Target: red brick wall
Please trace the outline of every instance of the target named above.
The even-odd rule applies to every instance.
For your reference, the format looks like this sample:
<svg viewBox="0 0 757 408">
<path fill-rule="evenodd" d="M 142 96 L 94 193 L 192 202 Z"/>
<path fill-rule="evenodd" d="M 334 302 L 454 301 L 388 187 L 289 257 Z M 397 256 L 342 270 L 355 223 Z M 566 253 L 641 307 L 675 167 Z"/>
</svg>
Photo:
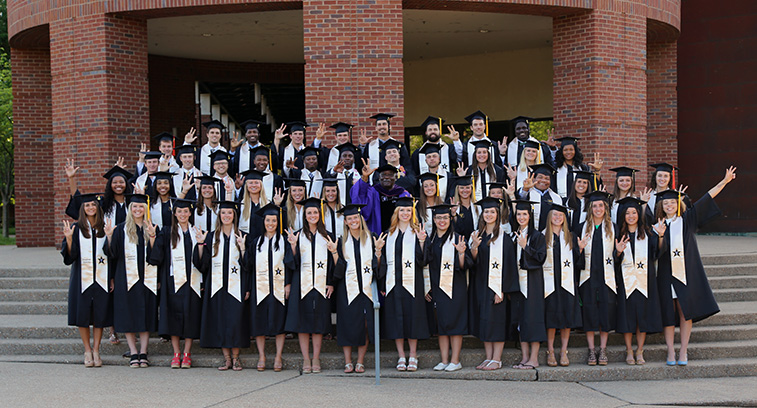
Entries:
<svg viewBox="0 0 757 408">
<path fill-rule="evenodd" d="M 592 11 L 553 19 L 553 24 L 553 111 L 556 137 L 567 136 L 581 137 L 580 146 L 589 162 L 594 152 L 599 152 L 604 162 L 604 169 L 622 165 L 640 169 L 647 165 L 646 125 L 646 19 L 609 11 Z M 607 185 L 614 183 L 614 173 L 603 170 L 602 175 Z M 647 182 L 644 174 L 640 174 L 637 180 L 637 187 Z"/>
<path fill-rule="evenodd" d="M 678 45 L 679 90 L 678 95 L 679 117 L 679 164 L 682 182 L 690 185 L 689 191 L 693 198 L 698 198 L 721 179 L 727 166 L 734 165 L 738 167 L 738 178 L 717 197 L 717 202 L 725 215 L 706 226 L 705 231 L 757 231 L 757 173 L 755 169 L 757 130 L 757 39 L 757 2 L 749 0 L 737 0 L 726 2 L 712 2 L 704 0 L 686 0 L 682 10 L 682 32 Z"/>
<path fill-rule="evenodd" d="M 329 123 L 344 121 L 355 125 L 368 126 L 370 136 L 374 136 L 370 116 L 379 112 L 396 114 L 391 123 L 394 129 L 402 129 L 404 108 L 403 81 L 402 0 L 387 0 L 379 2 L 367 0 L 304 0 L 303 5 L 304 28 L 306 113 L 308 121 Z M 329 132 L 326 142 L 330 144 L 334 142 L 333 132 Z M 392 134 L 401 136 L 401 132 L 394 130 Z"/>
<path fill-rule="evenodd" d="M 51 96 L 50 53 L 46 50 L 26 50 L 13 48 L 11 53 L 13 89 L 14 143 L 15 187 L 16 211 L 15 226 L 18 246 L 51 246 L 55 244 L 53 228 L 58 228 L 58 224 L 54 224 L 53 186 L 53 164 L 50 160 L 53 143 L 51 117 L 52 113 Z"/>
<path fill-rule="evenodd" d="M 136 161 L 139 144 L 149 140 L 149 116 L 147 70 L 147 34 L 145 21 L 101 15 L 57 22 L 50 24 L 52 89 L 52 128 L 54 137 L 53 156 L 55 204 L 55 220 L 61 220 L 68 198 L 68 189 L 63 168 L 66 158 L 74 158 L 81 167 L 78 178 L 81 192 L 102 192 L 103 184 L 102 174 L 111 167 L 119 156 L 124 156 L 128 164 Z"/>
<path fill-rule="evenodd" d="M 667 162 L 676 165 L 678 164 L 677 117 L 677 48 L 676 42 L 666 42 L 662 43 L 647 43 L 647 62 L 648 66 L 647 75 L 647 139 L 648 163 Z M 643 171 L 651 176 L 653 169 L 646 166 Z"/>
</svg>

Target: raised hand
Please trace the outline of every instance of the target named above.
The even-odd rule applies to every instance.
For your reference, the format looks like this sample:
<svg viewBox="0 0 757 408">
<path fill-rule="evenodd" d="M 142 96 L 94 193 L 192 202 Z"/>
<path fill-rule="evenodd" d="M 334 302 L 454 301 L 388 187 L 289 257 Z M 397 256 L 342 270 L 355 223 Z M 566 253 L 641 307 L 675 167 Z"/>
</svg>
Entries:
<svg viewBox="0 0 757 408">
<path fill-rule="evenodd" d="M 419 241 L 419 242 L 423 243 L 426 240 L 427 236 L 425 229 L 421 228 L 420 228 L 416 235 Z"/>
<path fill-rule="evenodd" d="M 274 190 L 275 192 L 273 197 L 273 201 L 275 205 L 280 206 L 284 199 L 284 194 L 281 188 L 275 188 Z"/>
<path fill-rule="evenodd" d="M 464 175 L 467 173 L 468 167 L 465 167 L 462 162 L 458 162 L 458 165 L 456 170 L 458 177 L 466 176 Z"/>
<path fill-rule="evenodd" d="M 482 241 L 481 237 L 479 235 L 478 229 L 472 233 L 470 238 L 471 242 L 471 247 L 470 245 L 471 250 L 477 250 Z"/>
<path fill-rule="evenodd" d="M 588 231 L 583 237 L 583 238 L 578 241 L 578 243 L 580 250 L 584 250 L 584 248 L 588 245 L 590 238 L 591 240 L 591 235 Z"/>
<path fill-rule="evenodd" d="M 119 166 L 117 167 L 125 168 L 124 165 L 124 158 L 119 156 L 119 157 L 114 166 Z"/>
<path fill-rule="evenodd" d="M 379 252 L 382 250 L 385 244 L 387 235 L 384 231 L 379 237 L 375 239 L 375 250 Z"/>
<path fill-rule="evenodd" d="M 184 139 L 184 143 L 187 144 L 193 144 L 193 143 L 197 138 L 196 133 L 196 129 L 192 126 L 189 131 L 185 134 Z"/>
<path fill-rule="evenodd" d="M 239 248 L 245 248 L 245 235 L 240 231 L 236 231 L 235 234 L 236 241 Z"/>
<path fill-rule="evenodd" d="M 460 238 L 456 244 L 454 245 L 457 250 L 460 254 L 464 254 L 467 248 L 467 246 L 464 239 L 461 236 Z"/>
<path fill-rule="evenodd" d="M 234 180 L 234 187 L 237 189 L 241 188 L 244 184 L 244 180 L 242 179 L 241 174 L 237 174 Z"/>
<path fill-rule="evenodd" d="M 337 164 L 332 168 L 333 172 L 338 173 L 342 173 L 344 170 L 344 162 L 343 160 L 339 160 Z"/>
<path fill-rule="evenodd" d="M 293 232 L 292 228 L 289 228 L 288 231 L 287 241 L 290 243 L 293 249 L 295 248 L 298 241 L 298 239 L 300 232 L 296 233 Z"/>
<path fill-rule="evenodd" d="M 370 167 L 370 163 L 366 159 L 362 158 L 361 159 L 363 163 L 362 171 L 362 175 L 363 181 L 367 183 L 370 177 L 376 169 Z"/>
<path fill-rule="evenodd" d="M 557 147 L 557 143 L 554 137 L 553 130 L 555 129 L 551 128 L 550 127 L 547 131 L 548 135 L 548 138 L 546 142 L 545 142 L 549 147 L 553 149 Z"/>
<path fill-rule="evenodd" d="M 140 162 L 144 162 L 145 157 L 145 153 L 148 151 L 147 146 L 145 143 L 140 143 L 139 156 L 138 161 Z"/>
<path fill-rule="evenodd" d="M 616 239 L 615 241 L 615 245 L 617 253 L 623 253 L 626 248 L 628 243 L 629 243 L 630 239 L 628 235 L 624 235 L 620 240 Z"/>
<path fill-rule="evenodd" d="M 67 221 L 68 220 L 63 220 L 63 234 L 66 239 L 69 240 L 73 237 L 74 227 L 75 227 L 75 223 Z"/>
<path fill-rule="evenodd" d="M 514 196 L 515 192 L 515 183 L 509 179 L 505 182 L 506 187 L 504 191 L 507 196 L 510 197 Z"/>
<path fill-rule="evenodd" d="M 144 227 L 150 237 L 154 237 L 156 233 L 156 225 L 155 225 L 150 222 L 145 222 L 144 225 Z"/>
<path fill-rule="evenodd" d="M 733 166 L 730 166 L 726 171 L 725 175 L 724 180 L 726 184 L 731 182 L 732 181 L 736 178 L 736 172 L 737 168 Z"/>
<path fill-rule="evenodd" d="M 168 154 L 167 155 L 163 155 L 159 161 L 159 171 L 165 172 L 169 170 L 170 164 L 171 156 L 172 155 Z"/>
<path fill-rule="evenodd" d="M 603 165 L 603 160 L 600 158 L 599 153 L 594 152 L 594 161 L 592 162 L 587 163 L 588 166 L 592 168 L 595 172 L 599 172 L 602 169 Z"/>
<path fill-rule="evenodd" d="M 523 229 L 523 230 L 517 233 L 517 242 L 520 247 L 524 249 L 527 245 L 528 241 L 528 235 L 527 237 L 528 229 Z"/>
<path fill-rule="evenodd" d="M 461 140 L 460 139 L 460 135 L 458 131 L 452 125 L 448 125 L 447 128 L 449 132 L 449 136 L 452 140 L 453 142 Z"/>
<path fill-rule="evenodd" d="M 643 191 L 641 192 L 640 199 L 646 202 L 647 202 L 651 199 L 651 195 L 653 191 L 652 189 L 645 187 Z"/>
<path fill-rule="evenodd" d="M 500 156 L 505 156 L 507 151 L 507 143 L 505 139 L 503 137 L 503 140 L 497 142 L 498 149 Z"/>
<path fill-rule="evenodd" d="M 289 135 L 288 133 L 286 134 L 285 135 L 284 131 L 286 127 L 286 124 L 281 124 L 281 126 L 276 130 L 274 134 L 275 140 L 279 141 Z"/>
<path fill-rule="evenodd" d="M 528 177 L 524 180 L 523 185 L 523 191 L 530 191 L 531 187 L 532 189 L 534 185 L 534 173 L 530 173 Z"/>
<path fill-rule="evenodd" d="M 194 181 L 194 177 L 193 175 L 189 173 L 185 173 L 182 183 L 182 191 L 183 193 L 187 193 L 192 187 Z"/>
<path fill-rule="evenodd" d="M 451 209 L 451 214 L 457 214 L 459 208 L 459 204 L 456 198 L 454 196 L 450 199 L 450 203 L 453 207 Z"/>
<path fill-rule="evenodd" d="M 194 227 L 195 236 L 198 243 L 204 243 L 208 232 L 207 231 L 203 231 L 197 227 Z"/>
<path fill-rule="evenodd" d="M 324 137 L 326 132 L 326 124 L 322 122 L 320 122 L 318 127 L 316 131 L 316 136 L 315 136 L 319 141 L 323 140 Z"/>
<path fill-rule="evenodd" d="M 237 149 L 243 142 L 239 131 L 235 131 L 232 136 L 230 140 L 230 147 L 232 151 L 236 151 Z"/>
<path fill-rule="evenodd" d="M 332 253 L 336 253 L 337 251 L 337 242 L 333 241 L 329 235 L 327 238 L 327 250 Z"/>
<path fill-rule="evenodd" d="M 65 171 L 66 175 L 69 179 L 75 177 L 76 174 L 80 167 L 76 167 L 75 164 L 74 159 L 68 159 L 66 160 Z"/>
<path fill-rule="evenodd" d="M 516 166 L 505 166 L 507 173 L 508 179 L 514 182 L 517 178 L 517 174 L 518 174 Z"/>
<path fill-rule="evenodd" d="M 135 183 L 132 183 L 133 191 L 134 194 L 144 194 L 144 188 Z"/>
<path fill-rule="evenodd" d="M 290 169 L 296 168 L 295 167 L 295 160 L 293 159 L 288 159 L 285 164 L 286 167 Z"/>
<path fill-rule="evenodd" d="M 368 137 L 367 138 L 366 130 L 364 129 L 360 129 L 359 132 L 359 140 L 358 138 L 359 145 L 367 145 L 370 141 Z"/>
<path fill-rule="evenodd" d="M 677 191 L 681 193 L 681 194 L 685 194 L 685 193 L 688 188 L 688 186 L 680 185 Z"/>
<path fill-rule="evenodd" d="M 653 229 L 655 232 L 659 237 L 663 237 L 665 233 L 667 228 L 667 224 L 665 222 L 663 218 L 659 218 L 657 223 L 653 225 Z"/>
<path fill-rule="evenodd" d="M 104 226 L 104 231 L 107 237 L 110 238 L 112 237 L 115 227 L 112 220 L 108 220 L 108 221 Z"/>
</svg>

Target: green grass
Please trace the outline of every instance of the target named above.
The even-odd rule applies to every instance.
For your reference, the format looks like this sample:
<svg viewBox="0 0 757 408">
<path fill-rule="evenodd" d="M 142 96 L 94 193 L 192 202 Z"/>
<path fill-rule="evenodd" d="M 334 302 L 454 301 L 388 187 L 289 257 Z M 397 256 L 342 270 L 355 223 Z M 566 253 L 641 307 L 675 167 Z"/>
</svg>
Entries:
<svg viewBox="0 0 757 408">
<path fill-rule="evenodd" d="M 16 245 L 15 234 L 15 228 L 10 226 L 9 231 L 9 235 L 12 235 L 12 237 L 4 237 L 0 236 L 0 245 Z"/>
</svg>

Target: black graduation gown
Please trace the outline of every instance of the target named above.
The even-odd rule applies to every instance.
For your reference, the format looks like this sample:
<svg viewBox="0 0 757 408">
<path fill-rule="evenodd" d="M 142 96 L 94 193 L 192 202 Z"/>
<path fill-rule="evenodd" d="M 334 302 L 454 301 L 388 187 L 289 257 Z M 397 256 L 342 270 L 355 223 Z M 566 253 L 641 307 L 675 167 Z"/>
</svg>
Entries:
<svg viewBox="0 0 757 408">
<path fill-rule="evenodd" d="M 400 164 L 407 170 L 412 169 L 412 163 L 411 158 L 406 145 L 398 141 L 400 144 Z M 383 146 L 384 142 L 379 139 L 379 167 L 384 165 L 388 162 L 386 160 Z M 370 148 L 367 144 L 361 154 L 362 158 L 366 159 L 366 162 L 370 163 Z"/>
<path fill-rule="evenodd" d="M 545 300 L 545 322 L 548 329 L 578 328 L 582 326 L 581 309 L 578 295 L 577 278 L 577 272 L 583 269 L 585 260 L 581 257 L 581 252 L 579 249 L 576 235 L 572 236 L 573 265 L 568 266 L 568 270 L 566 272 L 572 275 L 573 290 L 574 295 L 562 288 L 560 264 L 562 259 L 561 246 L 559 243 L 559 235 L 553 236 L 553 248 L 554 292 L 549 295 Z"/>
<path fill-rule="evenodd" d="M 574 188 L 574 173 L 577 171 L 583 171 L 592 172 L 588 165 L 583 163 L 577 166 L 572 166 L 565 164 L 563 165 L 567 168 L 566 177 L 567 196 L 561 197 L 566 201 L 568 196 L 569 198 Z M 554 191 L 559 193 L 557 190 L 557 182 L 558 174 L 556 170 L 551 179 L 551 185 Z M 556 169 L 556 163 L 549 163 L 554 165 Z M 544 154 L 547 156 L 551 156 L 551 154 Z"/>
<path fill-rule="evenodd" d="M 456 233 L 466 238 L 466 242 L 470 237 L 474 229 L 474 223 L 472 210 L 472 206 L 476 204 L 471 204 L 471 207 L 466 207 L 462 205 L 459 206 L 459 212 L 455 218 L 454 225 Z"/>
<path fill-rule="evenodd" d="M 680 281 L 672 277 L 670 250 L 661 250 L 657 270 L 657 275 L 663 326 L 672 326 L 678 324 L 678 314 L 674 308 L 674 300 L 672 296 L 671 283 L 675 289 L 679 304 L 687 320 L 699 321 L 719 312 L 719 308 L 712 292 L 701 260 L 695 235 L 697 230 L 715 217 L 721 214 L 720 209 L 709 194 L 705 193 L 703 197 L 691 206 L 682 214 L 683 222 L 683 234 L 684 256 L 687 285 L 683 285 Z M 667 227 L 664 237 L 664 249 L 670 248 L 670 227 Z"/>
<path fill-rule="evenodd" d="M 582 210 L 580 201 L 585 199 L 583 198 L 579 199 L 577 198 L 573 200 L 566 200 L 567 206 L 572 210 L 571 214 L 569 227 L 572 233 L 576 236 L 583 237 L 582 227 L 581 216 Z M 585 207 L 588 204 L 584 204 Z"/>
<path fill-rule="evenodd" d="M 527 271 L 527 297 L 524 297 L 518 285 L 518 291 L 511 294 L 515 318 L 519 328 L 519 337 L 521 342 L 538 342 L 547 340 L 545 318 L 544 284 L 543 265 L 546 259 L 546 240 L 541 232 L 531 229 L 528 234 L 527 245 L 521 252 L 521 256 L 519 260 L 520 267 Z"/>
<path fill-rule="evenodd" d="M 345 277 L 348 266 L 343 251 L 343 243 L 345 239 L 353 239 L 354 253 L 353 258 L 357 265 L 361 265 L 360 242 L 350 235 L 349 238 L 343 237 L 339 239 L 338 248 L 339 259 L 336 263 L 334 273 L 335 295 L 337 318 L 337 345 L 356 347 L 366 345 L 366 338 L 370 338 L 370 342 L 375 342 L 373 301 L 362 291 L 365 280 L 373 281 L 379 268 L 378 261 L 375 255 L 375 246 L 371 242 L 372 265 L 371 270 L 357 271 L 358 288 L 360 292 L 351 303 L 348 303 L 347 287 Z M 373 296 L 379 296 L 375 292 Z"/>
<path fill-rule="evenodd" d="M 402 264 L 401 255 L 404 233 L 398 230 L 394 254 L 387 254 L 387 245 L 382 249 L 382 253 L 379 271 L 378 283 L 379 291 L 386 292 L 387 267 L 387 256 L 393 256 L 395 260 L 395 281 L 394 286 L 390 292 L 386 294 L 382 310 L 381 323 L 381 334 L 383 339 L 425 339 L 430 337 L 430 332 L 427 303 L 424 292 L 423 265 L 424 253 L 416 236 L 415 243 L 415 280 L 414 296 L 407 291 L 402 285 Z"/>
<path fill-rule="evenodd" d="M 204 284 L 200 340 L 201 347 L 212 348 L 247 348 L 250 344 L 247 310 L 247 302 L 244 300 L 248 286 L 249 275 L 242 258 L 239 260 L 240 270 L 241 302 L 228 293 L 229 265 L 229 245 L 235 245 L 235 238 L 220 234 L 220 239 L 224 239 L 225 249 L 224 253 L 216 256 L 223 256 L 223 286 L 211 298 L 212 290 L 212 260 L 215 231 L 207 233 L 202 257 L 199 253 L 199 244 L 195 248 L 193 255 L 193 263 L 203 275 Z"/>
<path fill-rule="evenodd" d="M 604 269 L 606 258 L 614 256 L 614 249 L 612 254 L 603 254 L 603 233 L 595 232 L 592 241 L 587 245 L 592 245 L 590 276 L 588 280 L 578 287 L 582 306 L 582 326 L 584 331 L 599 331 L 608 332 L 614 330 L 616 326 L 616 294 L 605 284 Z M 584 231 L 585 224 L 581 224 L 580 231 Z M 581 256 L 585 258 L 585 251 L 582 251 Z"/>
<path fill-rule="evenodd" d="M 314 288 L 302 298 L 301 291 L 300 273 L 302 261 L 298 242 L 292 258 L 288 260 L 287 265 L 293 272 L 288 278 L 287 284 L 291 284 L 289 300 L 287 306 L 287 313 L 285 327 L 285 331 L 296 333 L 327 334 L 331 332 L 331 299 L 328 299 Z M 333 255 L 327 251 L 326 276 L 326 286 L 332 285 L 334 268 Z M 315 260 L 316 242 L 314 238 L 310 243 L 313 260 L 314 272 L 317 266 Z M 335 239 L 333 235 L 329 235 L 333 241 Z M 302 229 L 299 234 L 304 234 Z"/>
<path fill-rule="evenodd" d="M 483 192 L 484 196 L 488 196 L 489 187 L 489 183 L 498 182 L 504 182 L 506 178 L 506 173 L 504 170 L 504 168 L 494 163 L 495 178 L 494 180 L 490 179 L 490 175 L 486 172 L 487 179 L 481 191 Z M 475 175 L 475 182 L 480 188 L 483 181 L 482 172 L 480 168 L 476 165 L 468 168 L 466 175 Z M 485 197 L 475 197 L 479 200 Z M 476 186 L 473 186 L 475 192 L 476 190 Z"/>
<path fill-rule="evenodd" d="M 539 231 L 545 231 L 549 218 L 548 216 L 549 212 L 552 208 L 552 203 L 554 202 L 551 195 L 548 191 L 541 195 L 540 204 L 539 225 L 535 227 Z M 562 199 L 557 204 L 563 205 Z"/>
<path fill-rule="evenodd" d="M 428 239 L 424 249 L 424 264 L 429 265 L 432 295 L 432 302 L 436 311 L 435 317 L 436 331 L 437 335 L 469 335 L 468 324 L 468 279 L 467 272 L 473 265 L 473 260 L 469 252 L 462 255 L 458 253 L 457 249 L 454 249 L 455 256 L 452 265 L 442 265 L 442 248 L 444 243 L 435 233 L 434 236 Z M 453 270 L 452 299 L 440 288 L 440 277 L 442 268 Z M 453 239 L 455 244 L 464 238 L 455 233 Z M 460 267 L 460 256 L 464 257 L 464 266 Z"/>
<path fill-rule="evenodd" d="M 647 234 L 648 255 L 647 262 L 647 298 L 636 289 L 627 299 L 622 272 L 621 264 L 625 254 L 616 254 L 616 281 L 618 289 L 617 302 L 617 323 L 616 332 L 621 333 L 635 333 L 637 328 L 644 333 L 657 333 L 662 331 L 662 319 L 660 309 L 659 298 L 655 268 L 656 261 L 659 255 L 658 244 L 658 236 L 654 234 Z M 635 255 L 636 239 L 636 233 L 629 233 L 629 242 L 631 253 Z"/>
<path fill-rule="evenodd" d="M 239 147 L 233 154 L 230 169 L 230 174 L 236 175 L 239 174 L 241 156 L 240 152 L 242 148 L 250 149 L 249 145 L 246 141 L 244 144 Z M 276 150 L 273 146 L 270 146 L 270 154 L 269 167 L 275 171 L 277 170 L 278 158 Z M 254 160 L 254 156 L 251 151 L 248 156 L 249 160 L 248 169 L 255 169 Z M 261 143 L 254 147 L 263 146 Z"/>
<path fill-rule="evenodd" d="M 161 212 L 162 224 L 158 226 L 162 229 L 170 229 L 172 224 L 173 216 L 172 207 L 172 203 L 170 199 L 168 201 L 161 203 Z M 160 198 L 156 198 L 156 200 L 160 200 Z"/>
<path fill-rule="evenodd" d="M 440 140 L 439 145 L 441 148 L 441 144 L 446 144 L 448 147 L 448 154 L 449 168 L 443 169 L 448 172 L 453 172 L 456 167 L 459 160 L 455 149 L 454 144 L 444 142 Z M 421 174 L 420 169 L 420 147 L 412 153 L 411 158 L 412 167 L 415 174 Z M 443 160 L 440 159 L 440 167 L 444 166 L 443 165 Z"/>
<path fill-rule="evenodd" d="M 417 174 L 412 171 L 409 167 L 404 167 L 405 171 L 405 174 L 401 176 L 396 180 L 395 185 L 403 188 L 407 191 L 416 196 L 417 196 Z M 374 172 L 371 176 L 373 181 L 373 185 L 377 185 L 380 183 L 379 180 L 380 173 Z"/>
<path fill-rule="evenodd" d="M 125 221 L 126 217 L 126 207 L 125 203 L 119 203 L 114 200 L 111 209 L 107 209 L 103 207 L 103 201 L 98 199 L 98 203 L 101 207 L 101 209 L 105 215 L 110 211 L 115 211 L 115 225 L 119 224 Z M 79 212 L 81 204 L 81 193 L 77 190 L 70 198 L 64 213 L 75 220 L 78 220 Z"/>
<path fill-rule="evenodd" d="M 293 256 L 290 245 L 284 238 L 284 268 L 280 270 L 273 269 L 273 240 L 269 240 L 267 247 L 267 252 L 269 269 L 268 273 L 269 293 L 258 305 L 256 288 L 257 282 L 256 264 L 257 260 L 257 246 L 265 238 L 261 235 L 253 238 L 248 238 L 250 244 L 245 253 L 244 262 L 250 273 L 249 285 L 250 297 L 249 303 L 250 311 L 250 336 L 254 337 L 261 336 L 274 336 L 284 334 L 288 300 L 282 305 L 274 295 L 274 275 L 284 274 L 284 284 L 291 280 L 292 270 L 285 265 L 292 262 Z"/>
<path fill-rule="evenodd" d="M 193 246 L 191 235 L 193 233 L 191 228 L 186 232 L 182 232 L 185 257 L 185 265 L 177 265 L 174 269 L 173 274 L 180 273 L 186 275 L 186 281 L 176 292 L 174 282 L 174 277 L 171 273 L 172 255 L 173 248 L 170 228 L 164 228 L 157 235 L 149 258 L 148 263 L 158 266 L 159 279 L 161 283 L 159 291 L 159 316 L 158 333 L 163 336 L 177 336 L 190 339 L 199 339 L 201 331 L 202 299 L 190 286 L 191 278 Z"/>
<path fill-rule="evenodd" d="M 68 300 L 68 325 L 80 327 L 91 327 L 102 328 L 112 326 L 113 322 L 113 303 L 111 294 L 94 282 L 82 293 L 81 288 L 81 271 L 79 229 L 77 224 L 73 233 L 71 251 L 67 249 L 66 239 L 64 238 L 61 247 L 61 252 L 65 265 L 71 265 Z M 94 247 L 95 243 L 93 229 L 90 233 L 90 239 L 82 244 L 92 246 L 92 253 L 94 257 L 98 249 Z M 112 276 L 108 274 L 108 286 Z M 94 268 L 98 267 L 97 261 Z"/>
<path fill-rule="evenodd" d="M 517 275 L 516 252 L 514 244 L 508 235 L 503 237 L 502 272 L 502 289 L 504 300 L 498 304 L 494 303 L 495 294 L 488 286 L 491 247 L 488 243 L 491 236 L 487 234 L 483 234 L 481 243 L 478 248 L 478 253 L 474 261 L 474 265 L 470 270 L 472 277 L 471 282 L 469 320 L 469 332 L 484 342 L 502 342 L 513 339 L 511 312 L 511 304 L 505 295 L 519 290 Z"/>
<path fill-rule="evenodd" d="M 345 191 L 341 191 L 341 183 L 338 183 L 339 189 L 339 193 L 340 197 L 344 197 L 346 205 L 352 203 L 351 190 L 355 183 L 361 178 L 360 173 L 352 172 L 351 174 L 345 177 Z M 338 178 L 338 174 L 332 171 L 327 173 L 323 173 L 329 178 Z"/>
<path fill-rule="evenodd" d="M 123 333 L 154 332 L 158 330 L 158 296 L 144 285 L 144 269 L 146 264 L 145 253 L 145 242 L 142 228 L 136 227 L 136 233 L 138 237 L 137 250 L 137 263 L 139 279 L 131 289 L 127 289 L 127 279 L 124 253 L 126 244 L 124 223 L 117 226 L 112 235 L 110 245 L 105 245 L 104 249 L 109 259 L 109 263 L 115 263 L 113 300 L 114 314 L 113 321 L 116 332 Z M 152 249 L 148 244 L 147 249 L 147 259 L 151 256 Z M 160 278 L 158 274 L 158 283 Z"/>
</svg>

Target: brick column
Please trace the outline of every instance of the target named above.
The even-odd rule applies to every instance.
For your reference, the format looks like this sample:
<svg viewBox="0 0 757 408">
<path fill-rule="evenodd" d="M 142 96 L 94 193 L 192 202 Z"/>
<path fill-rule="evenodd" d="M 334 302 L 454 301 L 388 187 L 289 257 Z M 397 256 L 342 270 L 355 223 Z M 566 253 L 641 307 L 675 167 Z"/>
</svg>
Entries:
<svg viewBox="0 0 757 408">
<path fill-rule="evenodd" d="M 646 184 L 647 149 L 646 78 L 646 18 L 613 11 L 594 10 L 584 13 L 553 18 L 553 108 L 556 137 L 567 136 L 581 137 L 580 145 L 587 162 L 592 160 L 594 152 L 599 152 L 605 163 L 602 175 L 606 184 L 614 184 L 614 173 L 605 170 L 612 167 L 624 165 L 643 170 L 637 176 L 637 188 Z"/>
<path fill-rule="evenodd" d="M 50 160 L 53 146 L 51 115 L 51 95 L 50 54 L 48 50 L 29 50 L 12 48 L 11 54 L 13 89 L 14 149 L 14 165 L 17 170 L 15 176 L 15 210 L 16 242 L 19 247 L 34 246 L 55 246 L 54 217 L 53 192 L 51 188 L 53 184 L 53 164 Z"/>
<path fill-rule="evenodd" d="M 677 42 L 666 42 L 664 43 L 648 43 L 647 50 L 648 69 L 647 74 L 647 91 L 648 107 L 647 116 L 648 146 L 648 157 L 649 163 L 666 162 L 673 164 L 678 164 L 677 121 L 678 115 L 677 92 Z"/>
<path fill-rule="evenodd" d="M 372 131 L 372 121 L 367 118 L 379 111 L 398 115 L 391 121 L 394 137 L 403 137 L 404 96 L 403 89 L 403 39 L 402 0 L 386 0 L 379 2 L 368 0 L 303 0 L 306 114 L 309 121 L 331 123 L 342 121 L 361 126 L 369 125 L 369 136 L 375 137 Z M 333 132 L 329 132 L 326 144 L 334 144 Z M 310 131 L 308 141 L 313 137 L 314 132 Z M 353 134 L 354 142 L 357 143 L 357 134 Z"/>
<path fill-rule="evenodd" d="M 140 142 L 149 142 L 149 98 L 148 89 L 147 30 L 145 21 L 105 15 L 97 15 L 57 21 L 50 24 L 54 151 L 54 167 L 55 219 L 61 220 L 69 196 L 65 175 L 62 170 L 67 158 L 74 158 L 79 169 L 79 187 L 82 192 L 102 192 L 105 180 L 100 176 L 112 166 L 119 156 L 123 156 L 128 170 L 133 171 Z"/>
</svg>

